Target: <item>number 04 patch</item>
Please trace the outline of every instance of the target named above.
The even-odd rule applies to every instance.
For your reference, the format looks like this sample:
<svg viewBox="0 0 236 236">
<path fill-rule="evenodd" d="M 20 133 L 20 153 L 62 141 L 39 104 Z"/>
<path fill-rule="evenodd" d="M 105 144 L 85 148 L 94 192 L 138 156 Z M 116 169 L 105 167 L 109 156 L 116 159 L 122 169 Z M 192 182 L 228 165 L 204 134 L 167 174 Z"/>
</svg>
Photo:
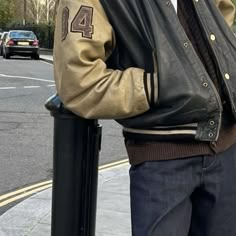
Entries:
<svg viewBox="0 0 236 236">
<path fill-rule="evenodd" d="M 93 15 L 93 8 L 91 7 L 85 6 L 81 6 L 79 10 L 74 18 L 71 23 L 71 32 L 75 32 L 83 34 L 82 35 L 82 37 L 92 39 L 92 36 L 94 32 L 94 26 L 92 25 Z"/>
</svg>

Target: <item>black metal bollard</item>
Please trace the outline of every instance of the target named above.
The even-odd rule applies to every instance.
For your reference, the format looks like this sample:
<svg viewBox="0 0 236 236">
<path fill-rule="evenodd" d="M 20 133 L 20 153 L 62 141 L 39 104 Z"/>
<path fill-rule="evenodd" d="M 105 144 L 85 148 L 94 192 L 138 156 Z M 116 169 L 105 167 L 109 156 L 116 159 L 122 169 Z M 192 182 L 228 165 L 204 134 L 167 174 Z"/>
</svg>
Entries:
<svg viewBox="0 0 236 236">
<path fill-rule="evenodd" d="M 97 191 L 98 167 L 98 160 L 101 141 L 101 127 L 96 120 L 88 120 L 77 116 L 64 108 L 58 96 L 54 95 L 46 102 L 45 106 L 54 118 L 54 130 L 53 173 L 52 212 L 52 217 L 51 236 L 95 236 L 96 213 Z"/>
</svg>

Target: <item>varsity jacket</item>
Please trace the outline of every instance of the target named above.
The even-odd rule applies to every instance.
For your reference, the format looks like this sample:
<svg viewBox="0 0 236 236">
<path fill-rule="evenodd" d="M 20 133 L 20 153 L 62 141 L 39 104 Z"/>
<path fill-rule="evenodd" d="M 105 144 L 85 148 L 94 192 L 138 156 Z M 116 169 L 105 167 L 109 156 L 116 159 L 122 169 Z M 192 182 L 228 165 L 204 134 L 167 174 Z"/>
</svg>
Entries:
<svg viewBox="0 0 236 236">
<path fill-rule="evenodd" d="M 136 138 L 160 140 L 173 140 L 177 138 L 192 138 L 202 141 L 217 141 L 222 120 L 222 102 L 217 90 L 192 45 L 178 19 L 171 1 L 145 0 L 61 0 L 58 8 L 55 34 L 54 53 L 54 71 L 57 91 L 65 106 L 74 113 L 86 118 L 116 119 L 124 128 L 124 134 Z M 230 107 L 231 112 L 236 119 L 236 39 L 230 27 L 234 18 L 234 6 L 230 0 L 192 0 L 200 26 L 216 67 L 220 83 Z"/>
</svg>

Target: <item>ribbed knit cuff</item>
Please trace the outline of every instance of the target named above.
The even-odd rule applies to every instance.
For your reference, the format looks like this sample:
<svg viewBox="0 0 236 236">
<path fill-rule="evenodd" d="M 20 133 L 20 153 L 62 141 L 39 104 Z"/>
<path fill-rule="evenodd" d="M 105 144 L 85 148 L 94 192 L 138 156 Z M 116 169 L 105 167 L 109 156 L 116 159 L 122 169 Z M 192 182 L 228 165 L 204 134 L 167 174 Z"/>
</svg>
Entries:
<svg viewBox="0 0 236 236">
<path fill-rule="evenodd" d="M 153 73 L 148 73 L 144 72 L 144 86 L 147 97 L 148 102 L 151 107 L 158 103 L 158 82 L 157 75 Z"/>
</svg>

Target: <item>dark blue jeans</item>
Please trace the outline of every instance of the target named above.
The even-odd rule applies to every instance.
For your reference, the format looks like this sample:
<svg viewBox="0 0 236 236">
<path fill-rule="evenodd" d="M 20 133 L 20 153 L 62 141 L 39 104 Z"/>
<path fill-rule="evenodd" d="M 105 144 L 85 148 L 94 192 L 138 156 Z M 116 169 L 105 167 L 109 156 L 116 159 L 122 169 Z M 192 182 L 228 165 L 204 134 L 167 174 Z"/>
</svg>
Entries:
<svg viewBox="0 0 236 236">
<path fill-rule="evenodd" d="M 136 166 L 131 166 L 130 171 L 130 183 L 132 230 L 132 236 L 236 236 L 236 145 L 234 145 L 224 152 L 213 156 L 197 156 L 189 158 L 175 160 L 146 162 Z"/>
</svg>

